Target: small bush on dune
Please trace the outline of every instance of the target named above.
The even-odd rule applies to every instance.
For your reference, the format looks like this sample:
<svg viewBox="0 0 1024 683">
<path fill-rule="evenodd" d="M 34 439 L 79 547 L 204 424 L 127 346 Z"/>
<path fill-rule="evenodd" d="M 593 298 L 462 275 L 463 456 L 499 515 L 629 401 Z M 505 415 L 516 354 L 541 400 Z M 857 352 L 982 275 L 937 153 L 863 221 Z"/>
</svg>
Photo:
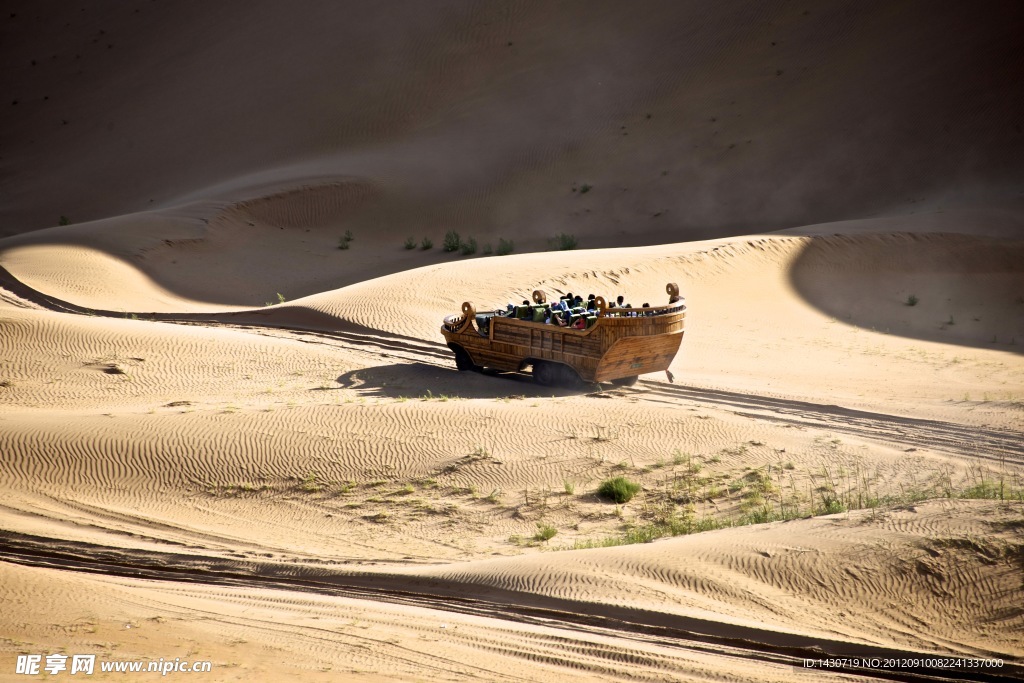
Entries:
<svg viewBox="0 0 1024 683">
<path fill-rule="evenodd" d="M 916 306 L 919 301 L 918 297 L 914 294 L 910 294 L 907 298 L 905 302 L 904 302 L 906 306 L 912 306 L 910 307 Z"/>
<path fill-rule="evenodd" d="M 640 485 L 623 477 L 617 477 L 602 482 L 598 489 L 598 495 L 603 498 L 611 500 L 619 504 L 625 503 L 632 499 L 641 489 Z"/>
<path fill-rule="evenodd" d="M 339 239 L 338 249 L 344 250 L 348 250 L 350 247 L 350 241 L 344 237 Z"/>
<path fill-rule="evenodd" d="M 448 231 L 445 235 L 443 242 L 443 250 L 446 252 L 453 252 L 459 250 L 461 243 L 461 238 L 458 232 L 454 231 Z"/>
<path fill-rule="evenodd" d="M 538 531 L 534 538 L 537 541 L 547 542 L 557 534 L 557 530 L 553 526 L 545 524 L 538 524 Z"/>
<path fill-rule="evenodd" d="M 477 249 L 477 243 L 475 238 L 471 237 L 465 242 L 461 242 L 459 248 L 463 255 L 470 255 L 476 253 Z"/>
<path fill-rule="evenodd" d="M 409 250 L 415 249 L 417 243 L 414 237 L 408 237 L 404 244 L 404 249 Z"/>
<path fill-rule="evenodd" d="M 507 240 L 503 239 L 499 239 L 498 246 L 496 252 L 496 254 L 500 256 L 509 254 L 513 252 L 514 248 L 514 244 L 512 240 Z"/>
<path fill-rule="evenodd" d="M 59 225 L 62 226 L 66 226 L 71 224 L 71 222 L 67 216 L 63 215 L 62 214 L 59 218 Z"/>
<path fill-rule="evenodd" d="M 430 238 L 424 237 L 422 241 L 420 246 L 422 250 L 428 250 L 433 247 L 433 243 Z"/>
<path fill-rule="evenodd" d="M 563 233 L 559 233 L 549 241 L 554 250 L 572 250 L 577 248 L 578 244 L 577 238 L 573 235 Z"/>
</svg>

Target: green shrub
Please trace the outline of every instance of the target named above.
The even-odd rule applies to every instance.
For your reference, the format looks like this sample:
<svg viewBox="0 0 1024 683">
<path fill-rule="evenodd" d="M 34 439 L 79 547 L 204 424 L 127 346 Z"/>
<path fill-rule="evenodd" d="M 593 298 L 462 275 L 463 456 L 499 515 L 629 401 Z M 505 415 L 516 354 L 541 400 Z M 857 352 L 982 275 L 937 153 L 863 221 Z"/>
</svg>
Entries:
<svg viewBox="0 0 1024 683">
<path fill-rule="evenodd" d="M 59 218 L 59 225 L 62 226 L 66 226 L 71 224 L 71 222 L 67 216 L 63 215 L 62 214 Z"/>
<path fill-rule="evenodd" d="M 421 242 L 420 246 L 422 250 L 428 250 L 433 247 L 433 243 L 431 239 L 425 236 Z"/>
<path fill-rule="evenodd" d="M 459 250 L 462 242 L 459 233 L 455 231 L 448 231 L 445 235 L 443 242 L 443 250 L 446 252 L 453 252 Z"/>
<path fill-rule="evenodd" d="M 825 496 L 821 505 L 814 512 L 820 515 L 827 515 L 845 512 L 847 508 L 842 501 L 837 498 Z"/>
<path fill-rule="evenodd" d="M 415 249 L 417 243 L 414 237 L 408 237 L 404 244 L 404 249 L 409 250 Z"/>
<path fill-rule="evenodd" d="M 916 306 L 919 301 L 918 297 L 914 294 L 910 294 L 907 298 L 904 305 L 911 306 Z"/>
<path fill-rule="evenodd" d="M 498 244 L 496 254 L 500 256 L 505 255 L 512 253 L 514 249 L 514 245 L 513 241 L 500 238 Z"/>
<path fill-rule="evenodd" d="M 579 190 L 581 194 L 583 194 L 589 192 L 592 188 L 592 186 L 588 184 L 583 184 L 580 188 Z"/>
<path fill-rule="evenodd" d="M 578 245 L 577 238 L 573 235 L 563 233 L 559 233 L 549 241 L 554 250 L 571 250 L 576 249 Z"/>
<path fill-rule="evenodd" d="M 482 254 L 485 255 L 490 255 L 494 252 L 490 243 L 488 243 L 483 247 Z"/>
<path fill-rule="evenodd" d="M 546 542 L 552 538 L 557 534 L 557 530 L 553 526 L 545 524 L 538 524 L 538 531 L 533 540 Z"/>
<path fill-rule="evenodd" d="M 353 233 L 349 230 L 346 230 L 344 237 L 345 240 L 351 242 L 354 238 Z"/>
<path fill-rule="evenodd" d="M 477 243 L 474 237 L 470 237 L 468 241 L 460 243 L 459 248 L 463 255 L 469 255 L 474 254 L 477 250 Z"/>
<path fill-rule="evenodd" d="M 601 483 L 598 489 L 598 495 L 603 498 L 611 500 L 616 503 L 621 504 L 625 503 L 632 499 L 641 488 L 639 484 L 631 481 L 623 477 L 616 477 Z"/>
<path fill-rule="evenodd" d="M 350 240 L 345 237 L 341 237 L 339 240 L 338 249 L 345 250 L 350 249 Z"/>
</svg>

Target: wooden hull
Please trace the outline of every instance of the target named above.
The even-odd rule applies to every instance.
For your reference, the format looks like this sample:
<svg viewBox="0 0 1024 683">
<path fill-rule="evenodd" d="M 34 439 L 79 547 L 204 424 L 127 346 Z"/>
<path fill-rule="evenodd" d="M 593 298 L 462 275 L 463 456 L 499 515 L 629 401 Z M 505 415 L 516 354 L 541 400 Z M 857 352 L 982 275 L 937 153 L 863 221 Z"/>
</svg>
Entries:
<svg viewBox="0 0 1024 683">
<path fill-rule="evenodd" d="M 613 314 L 624 309 L 602 310 L 591 329 L 579 330 L 503 317 L 492 317 L 486 337 L 480 333 L 474 322 L 471 307 L 464 306 L 464 316 L 450 316 L 440 330 L 451 348 L 459 347 L 467 353 L 474 365 L 493 368 L 502 371 L 517 371 L 538 361 L 561 363 L 574 369 L 585 382 L 605 382 L 668 369 L 680 346 L 684 332 L 685 306 L 680 302 L 664 307 L 631 310 L 651 314 L 634 317 L 617 317 Z"/>
</svg>

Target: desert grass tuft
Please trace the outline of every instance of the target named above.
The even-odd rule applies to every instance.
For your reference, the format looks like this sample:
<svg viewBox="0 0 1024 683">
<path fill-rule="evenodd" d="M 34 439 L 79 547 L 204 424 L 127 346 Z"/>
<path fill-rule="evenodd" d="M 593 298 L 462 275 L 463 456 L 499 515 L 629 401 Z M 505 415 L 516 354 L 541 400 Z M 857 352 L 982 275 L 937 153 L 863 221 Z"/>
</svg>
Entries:
<svg viewBox="0 0 1024 683">
<path fill-rule="evenodd" d="M 576 249 L 578 245 L 578 241 L 575 235 L 564 233 L 559 233 L 549 240 L 552 249 L 561 251 L 568 250 L 572 250 Z"/>
<path fill-rule="evenodd" d="M 454 231 L 447 231 L 443 241 L 443 250 L 446 252 L 454 252 L 459 250 L 462 241 L 458 232 Z"/>
<path fill-rule="evenodd" d="M 600 497 L 610 500 L 618 504 L 623 504 L 630 501 L 640 490 L 641 486 L 637 483 L 620 476 L 606 480 L 600 484 L 597 492 Z"/>
</svg>

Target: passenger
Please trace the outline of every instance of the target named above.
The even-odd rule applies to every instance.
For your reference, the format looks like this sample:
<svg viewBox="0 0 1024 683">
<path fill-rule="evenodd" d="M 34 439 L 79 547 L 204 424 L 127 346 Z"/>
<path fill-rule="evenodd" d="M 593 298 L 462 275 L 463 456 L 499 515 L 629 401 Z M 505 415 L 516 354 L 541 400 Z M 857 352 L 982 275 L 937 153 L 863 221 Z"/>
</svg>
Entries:
<svg viewBox="0 0 1024 683">
<path fill-rule="evenodd" d="M 552 312 L 552 317 L 553 323 L 561 327 L 565 327 L 567 324 L 566 318 L 565 320 L 566 313 L 562 311 Z"/>
<path fill-rule="evenodd" d="M 624 297 L 621 295 L 619 295 L 614 302 L 611 307 L 620 309 L 625 307 L 624 301 Z M 627 315 L 626 313 L 622 312 L 617 312 L 615 317 L 621 317 Z"/>
<path fill-rule="evenodd" d="M 644 311 L 643 315 L 646 316 L 651 316 L 653 315 L 653 311 Z M 650 307 L 649 303 L 644 302 L 643 307 L 644 308 L 646 309 Z"/>
<path fill-rule="evenodd" d="M 519 315 L 515 316 L 519 319 L 524 320 L 532 320 L 532 308 L 531 308 L 528 300 L 524 300 L 520 307 Z"/>
<path fill-rule="evenodd" d="M 580 315 L 577 319 L 571 326 L 575 329 L 585 329 L 587 320 L 585 315 Z"/>
</svg>

